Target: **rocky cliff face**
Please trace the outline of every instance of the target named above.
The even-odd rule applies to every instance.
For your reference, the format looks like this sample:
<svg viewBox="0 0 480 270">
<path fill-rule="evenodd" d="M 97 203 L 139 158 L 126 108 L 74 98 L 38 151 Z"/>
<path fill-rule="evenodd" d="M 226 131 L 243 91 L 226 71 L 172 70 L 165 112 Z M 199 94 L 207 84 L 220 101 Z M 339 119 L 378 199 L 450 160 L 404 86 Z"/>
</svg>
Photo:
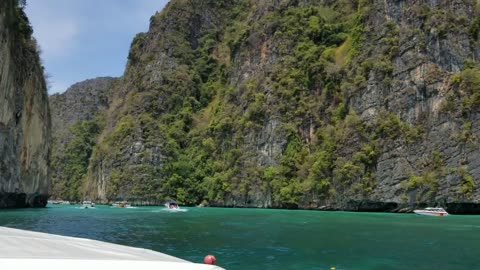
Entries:
<svg viewBox="0 0 480 270">
<path fill-rule="evenodd" d="M 52 134 L 54 146 L 52 154 L 52 197 L 70 200 L 81 200 L 83 190 L 82 186 L 87 169 L 92 148 L 96 141 L 96 137 L 103 127 L 102 121 L 104 112 L 107 110 L 111 101 L 112 90 L 116 79 L 109 77 L 102 77 L 77 83 L 71 86 L 65 93 L 59 94 L 55 94 L 49 97 L 49 102 L 52 109 L 52 124 L 53 130 Z"/>
<path fill-rule="evenodd" d="M 175 118 L 185 109 L 185 121 L 192 117 L 187 108 L 198 102 L 194 96 L 199 95 L 199 75 L 194 65 L 195 50 L 200 46 L 200 39 L 206 30 L 221 27 L 228 7 L 234 7 L 233 3 L 201 2 L 192 5 L 187 1 L 173 1 L 164 9 L 168 11 L 152 16 L 150 31 L 136 36 L 132 44 L 127 68 L 117 90 L 114 103 L 107 114 L 107 125 L 93 154 L 89 170 L 87 188 L 87 197 L 98 200 L 129 199 L 139 200 L 145 203 L 161 203 L 166 195 L 161 192 L 163 179 L 169 174 L 165 170 L 164 166 L 177 158 L 178 152 L 174 149 L 179 140 L 187 139 L 184 131 L 176 125 L 184 125 L 183 119 L 176 122 Z M 173 137 L 168 147 L 168 137 Z M 190 189 L 194 190 L 197 185 L 191 185 Z M 176 12 L 178 16 L 168 16 Z"/>
<path fill-rule="evenodd" d="M 464 204 L 473 210 L 480 199 L 478 145 L 478 106 L 480 102 L 479 60 L 480 4 L 477 0 L 453 1 L 307 1 L 196 1 L 178 0 L 170 2 L 164 11 L 152 17 L 149 32 L 137 35 L 132 44 L 126 71 L 114 91 L 112 104 L 106 113 L 106 125 L 95 146 L 88 164 L 86 195 L 93 199 L 106 201 L 120 198 L 153 202 L 174 198 L 188 205 L 206 201 L 212 205 L 250 207 L 274 207 L 384 211 L 429 204 L 447 206 L 458 213 Z"/>
<path fill-rule="evenodd" d="M 32 31 L 29 25 L 28 20 L 16 0 L 8 0 L 0 2 L 0 208 L 9 207 L 45 206 L 49 192 L 50 132 L 51 128 L 46 86 L 35 42 L 31 36 Z"/>
<path fill-rule="evenodd" d="M 376 178 L 377 186 L 370 199 L 381 201 L 406 202 L 412 204 L 420 202 L 454 206 L 453 202 L 480 201 L 477 133 L 478 127 L 478 112 L 475 107 L 472 94 L 479 90 L 478 79 L 472 79 L 480 75 L 476 62 L 479 58 L 478 21 L 473 19 L 478 16 L 478 1 L 396 1 L 381 3 L 369 7 L 364 18 L 366 30 L 363 48 L 367 48 L 358 59 L 377 59 L 388 53 L 388 70 L 372 69 L 365 73 L 364 85 L 355 93 L 351 95 L 350 104 L 362 118 L 367 120 L 380 117 L 385 110 L 393 113 L 401 120 L 420 131 L 417 138 L 410 142 L 404 138 L 393 138 L 386 143 L 382 144 L 376 165 Z"/>
<path fill-rule="evenodd" d="M 111 77 L 102 77 L 88 80 L 74 84 L 63 93 L 51 95 L 49 98 L 49 103 L 51 104 L 52 124 L 52 134 L 53 138 L 57 139 L 64 143 L 68 140 L 68 134 L 62 134 L 62 132 L 68 132 L 72 126 L 78 122 L 93 119 L 97 116 L 97 113 L 107 109 L 110 102 L 111 94 L 110 92 L 116 79 Z"/>
</svg>

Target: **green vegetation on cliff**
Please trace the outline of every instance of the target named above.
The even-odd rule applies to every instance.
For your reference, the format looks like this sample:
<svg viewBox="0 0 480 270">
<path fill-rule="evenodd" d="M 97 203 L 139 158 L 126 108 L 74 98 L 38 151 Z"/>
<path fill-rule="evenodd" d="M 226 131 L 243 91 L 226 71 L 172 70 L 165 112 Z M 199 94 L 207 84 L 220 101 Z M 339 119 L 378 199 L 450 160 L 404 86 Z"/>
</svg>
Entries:
<svg viewBox="0 0 480 270">
<path fill-rule="evenodd" d="M 152 17 L 149 32 L 137 35 L 132 43 L 125 74 L 116 88 L 113 100 L 105 114 L 107 124 L 96 141 L 90 141 L 66 163 L 74 162 L 81 180 L 85 182 L 86 196 L 103 201 L 123 199 L 157 202 L 171 197 L 185 204 L 197 204 L 205 200 L 214 205 L 276 207 L 343 207 L 351 201 L 400 201 L 407 195 L 418 194 L 416 201 L 433 200 L 442 193 L 441 177 L 454 177 L 470 199 L 475 192 L 475 182 L 466 173 L 435 173 L 439 167 L 422 165 L 421 160 L 438 150 L 427 143 L 429 136 L 438 136 L 434 128 L 438 123 L 432 115 L 449 111 L 433 109 L 428 99 L 437 97 L 444 73 L 451 74 L 461 66 L 466 67 L 448 87 L 450 91 L 462 91 L 445 97 L 458 103 L 459 95 L 466 97 L 461 103 L 473 115 L 476 111 L 476 70 L 457 55 L 472 54 L 447 47 L 437 62 L 426 48 L 438 40 L 448 45 L 455 33 L 443 24 L 442 18 L 452 19 L 452 10 L 442 11 L 440 6 L 434 9 L 422 3 L 406 6 L 394 4 L 387 7 L 380 1 L 281 1 L 275 5 L 266 1 L 196 1 L 178 0 L 169 2 L 164 11 Z M 458 29 L 467 45 L 476 40 L 475 22 L 469 27 Z M 434 162 L 448 163 L 442 152 Z M 445 63 L 443 55 L 455 55 Z M 458 171 L 463 164 L 449 165 Z M 414 14 L 413 20 L 404 18 L 410 13 Z M 73 185 L 65 190 L 81 190 Z"/>
<path fill-rule="evenodd" d="M 55 172 L 62 172 L 60 173 L 55 173 L 52 182 L 52 192 L 55 197 L 69 199 L 78 201 L 82 199 L 88 166 L 91 155 L 96 142 L 97 137 L 103 128 L 105 121 L 98 117 L 93 120 L 79 121 L 68 130 L 71 134 L 72 138 L 61 151 L 54 146 L 52 157 L 52 167 L 55 168 Z M 57 142 L 55 145 L 58 146 Z"/>
</svg>

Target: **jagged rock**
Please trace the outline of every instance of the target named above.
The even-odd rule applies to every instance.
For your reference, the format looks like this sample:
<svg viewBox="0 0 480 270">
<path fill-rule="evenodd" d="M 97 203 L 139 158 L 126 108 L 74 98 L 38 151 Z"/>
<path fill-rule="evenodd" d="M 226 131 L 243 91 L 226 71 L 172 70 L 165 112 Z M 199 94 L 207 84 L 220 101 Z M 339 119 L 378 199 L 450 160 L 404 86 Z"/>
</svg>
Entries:
<svg viewBox="0 0 480 270">
<path fill-rule="evenodd" d="M 80 121 L 89 120 L 93 119 L 97 114 L 100 111 L 107 109 L 110 102 L 112 86 L 116 79 L 111 77 L 101 77 L 87 80 L 75 84 L 70 87 L 63 93 L 49 96 L 49 102 L 51 107 L 52 121 L 52 133 L 53 138 L 63 143 L 68 141 L 69 136 L 67 134 L 71 126 Z"/>
</svg>

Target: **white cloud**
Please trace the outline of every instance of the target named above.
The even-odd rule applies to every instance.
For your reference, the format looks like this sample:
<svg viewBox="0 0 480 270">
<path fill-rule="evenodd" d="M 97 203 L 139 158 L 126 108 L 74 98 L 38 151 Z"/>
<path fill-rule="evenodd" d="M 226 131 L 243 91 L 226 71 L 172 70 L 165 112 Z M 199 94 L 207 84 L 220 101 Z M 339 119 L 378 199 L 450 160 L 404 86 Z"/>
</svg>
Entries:
<svg viewBox="0 0 480 270">
<path fill-rule="evenodd" d="M 43 57 L 50 59 L 66 56 L 68 53 L 76 43 L 76 38 L 79 31 L 79 23 L 74 19 L 76 18 L 68 15 L 68 10 L 72 7 L 52 4 L 48 5 L 42 1 L 30 1 L 28 3 L 26 11 L 32 24 L 34 27 L 34 36 L 37 40 L 43 52 Z"/>
<path fill-rule="evenodd" d="M 49 79 L 49 94 L 65 91 L 72 83 L 99 76 L 120 76 L 125 65 L 126 57 L 131 40 L 139 32 L 144 32 L 148 30 L 149 18 L 165 6 L 168 0 L 27 0 L 26 12 L 33 27 L 34 33 L 42 52 L 41 57 L 48 74 L 52 75 Z"/>
<path fill-rule="evenodd" d="M 37 30 L 34 35 L 40 44 L 45 57 L 52 58 L 65 56 L 69 51 L 75 44 L 75 37 L 78 32 L 77 28 L 75 23 L 71 21 L 59 21 L 61 20 L 51 21 L 45 20 L 36 25 L 37 26 Z"/>
<path fill-rule="evenodd" d="M 144 0 L 140 1 L 136 0 L 124 0 L 123 5 L 117 5 L 109 8 L 109 16 L 102 21 L 102 27 L 114 32 L 117 31 L 132 32 L 134 36 L 137 32 L 144 32 L 148 31 L 149 22 L 150 17 L 154 15 L 156 11 L 161 11 L 168 1 L 166 0 Z M 89 23 L 97 23 L 99 22 L 91 22 Z"/>
</svg>

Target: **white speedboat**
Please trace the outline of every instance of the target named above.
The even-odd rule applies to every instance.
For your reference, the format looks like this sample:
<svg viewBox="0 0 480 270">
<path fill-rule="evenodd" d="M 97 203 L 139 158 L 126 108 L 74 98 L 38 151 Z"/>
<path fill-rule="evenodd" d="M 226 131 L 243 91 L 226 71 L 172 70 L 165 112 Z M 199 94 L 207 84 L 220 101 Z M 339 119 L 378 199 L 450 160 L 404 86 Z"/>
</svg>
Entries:
<svg viewBox="0 0 480 270">
<path fill-rule="evenodd" d="M 179 206 L 178 205 L 175 201 L 171 200 L 170 200 L 165 203 L 165 207 L 169 210 L 175 211 L 176 210 L 180 210 Z"/>
<path fill-rule="evenodd" d="M 450 215 L 442 208 L 435 208 L 430 207 L 420 210 L 414 210 L 414 213 L 419 215 L 434 216 L 445 216 Z"/>
<path fill-rule="evenodd" d="M 61 202 L 62 201 L 52 200 L 51 200 L 46 201 L 50 204 L 60 204 Z"/>
<path fill-rule="evenodd" d="M 81 207 L 82 208 L 86 208 L 84 209 L 91 208 L 95 208 L 95 204 L 93 202 L 89 201 L 83 201 Z"/>
</svg>

